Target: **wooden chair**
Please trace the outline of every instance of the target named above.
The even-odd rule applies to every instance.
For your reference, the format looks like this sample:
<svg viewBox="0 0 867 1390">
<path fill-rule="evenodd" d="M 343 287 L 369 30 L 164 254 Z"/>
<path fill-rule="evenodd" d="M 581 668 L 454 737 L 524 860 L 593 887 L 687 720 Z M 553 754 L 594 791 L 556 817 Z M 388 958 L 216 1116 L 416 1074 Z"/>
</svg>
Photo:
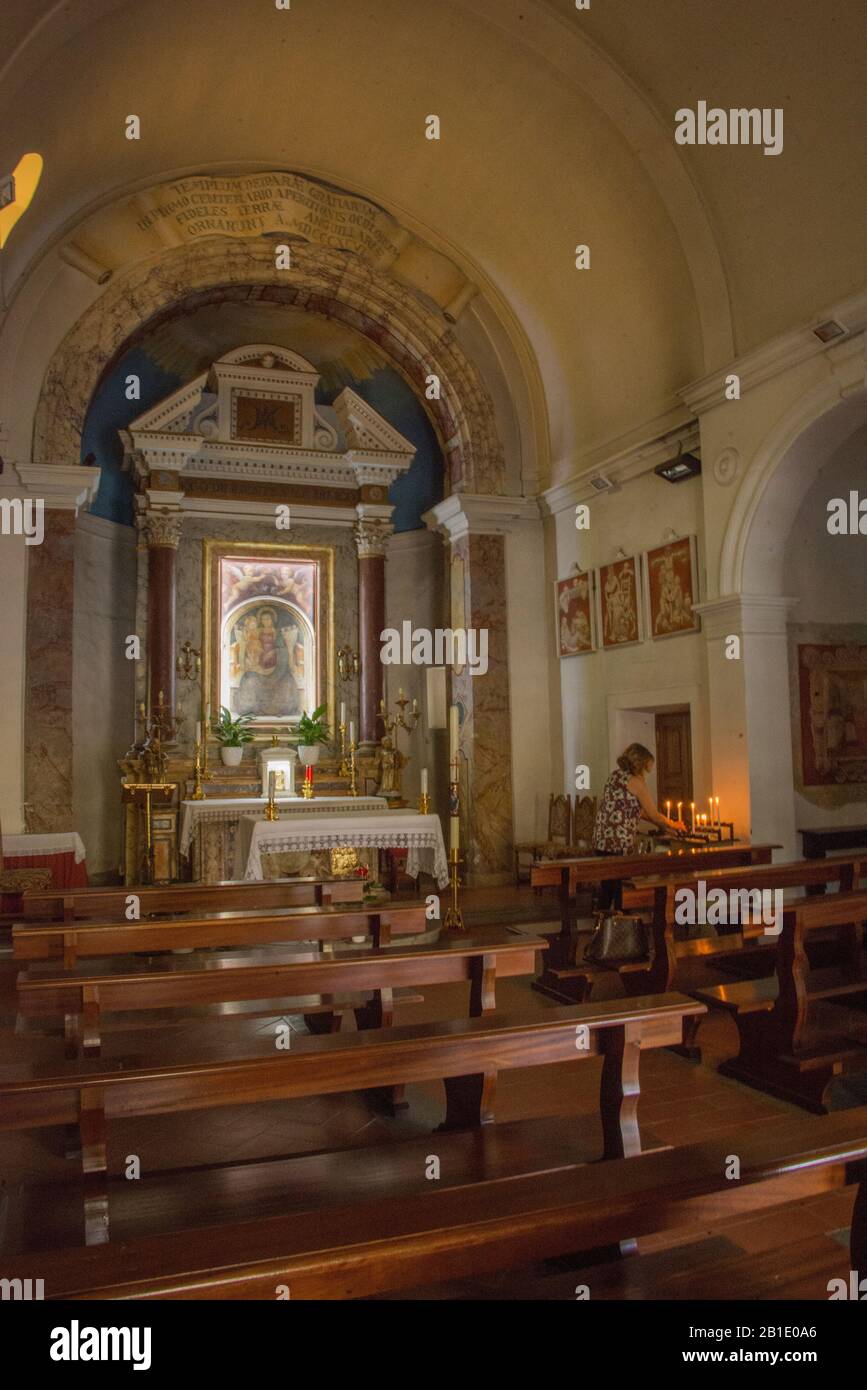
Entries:
<svg viewBox="0 0 867 1390">
<path fill-rule="evenodd" d="M 534 863 L 542 859 L 553 859 L 592 851 L 592 842 L 596 811 L 596 799 L 591 797 L 573 798 L 570 794 L 558 795 L 552 794 L 549 799 L 548 838 L 541 842 L 521 842 L 515 845 L 515 862 L 516 884 L 520 884 L 521 855 L 530 855 Z"/>
</svg>

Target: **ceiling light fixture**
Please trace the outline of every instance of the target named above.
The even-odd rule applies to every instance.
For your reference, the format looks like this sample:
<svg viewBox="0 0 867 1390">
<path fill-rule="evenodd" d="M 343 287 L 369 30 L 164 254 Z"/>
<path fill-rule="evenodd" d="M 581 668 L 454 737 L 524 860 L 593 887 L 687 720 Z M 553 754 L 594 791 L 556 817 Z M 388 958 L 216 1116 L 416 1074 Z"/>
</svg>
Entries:
<svg viewBox="0 0 867 1390">
<path fill-rule="evenodd" d="M 682 443 L 679 443 L 677 457 L 654 468 L 654 473 L 670 483 L 678 483 L 701 474 L 701 462 L 696 456 L 688 452 L 684 452 Z"/>
</svg>

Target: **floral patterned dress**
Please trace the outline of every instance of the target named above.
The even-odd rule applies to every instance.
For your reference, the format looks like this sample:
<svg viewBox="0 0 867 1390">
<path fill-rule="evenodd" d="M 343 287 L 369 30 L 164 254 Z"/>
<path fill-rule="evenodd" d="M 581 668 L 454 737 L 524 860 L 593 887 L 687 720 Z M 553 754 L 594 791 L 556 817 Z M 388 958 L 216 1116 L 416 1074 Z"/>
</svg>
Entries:
<svg viewBox="0 0 867 1390">
<path fill-rule="evenodd" d="M 610 776 L 605 785 L 595 821 L 593 842 L 595 850 L 616 854 L 632 854 L 634 850 L 641 810 L 637 797 L 627 789 L 630 773 L 617 768 Z"/>
</svg>

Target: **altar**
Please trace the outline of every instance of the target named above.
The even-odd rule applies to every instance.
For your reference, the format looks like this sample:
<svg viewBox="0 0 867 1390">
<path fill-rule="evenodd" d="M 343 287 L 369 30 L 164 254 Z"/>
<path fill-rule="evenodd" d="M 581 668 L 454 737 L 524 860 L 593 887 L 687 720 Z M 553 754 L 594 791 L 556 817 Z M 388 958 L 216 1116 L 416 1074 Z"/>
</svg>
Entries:
<svg viewBox="0 0 867 1390">
<path fill-rule="evenodd" d="M 245 796 L 182 801 L 179 837 L 180 856 L 190 861 L 193 880 L 214 882 L 244 877 L 249 841 L 243 850 L 239 849 L 239 827 L 263 820 L 268 801 L 266 797 Z M 389 805 L 384 798 L 373 796 L 352 797 L 336 795 L 305 799 L 301 796 L 277 797 L 276 805 L 280 820 L 291 818 L 295 821 L 312 817 L 320 820 L 335 815 L 358 815 L 366 817 L 386 813 Z M 280 823 L 264 821 L 268 826 Z"/>
<path fill-rule="evenodd" d="M 423 871 L 431 875 L 442 889 L 449 885 L 449 870 L 440 821 L 436 815 L 419 813 L 412 810 L 378 811 L 373 814 L 354 806 L 352 813 L 287 815 L 278 821 L 244 819 L 239 825 L 236 837 L 236 877 L 257 881 L 264 877 L 263 857 L 284 853 L 307 854 L 340 848 L 354 848 L 361 856 L 372 850 L 399 849 L 408 851 L 406 872 L 414 879 Z"/>
</svg>

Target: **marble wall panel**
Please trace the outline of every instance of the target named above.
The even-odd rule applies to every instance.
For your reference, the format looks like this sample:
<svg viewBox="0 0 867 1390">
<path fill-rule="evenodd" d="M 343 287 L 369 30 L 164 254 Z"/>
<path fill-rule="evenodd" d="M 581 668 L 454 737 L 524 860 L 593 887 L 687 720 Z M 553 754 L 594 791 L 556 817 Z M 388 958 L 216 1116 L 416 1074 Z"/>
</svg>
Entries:
<svg viewBox="0 0 867 1390">
<path fill-rule="evenodd" d="M 24 742 L 25 746 L 25 797 L 28 808 L 28 828 L 34 833 L 74 830 L 73 803 L 73 606 L 75 515 L 71 512 L 46 509 L 44 543 L 29 547 L 28 556 Z"/>
</svg>

